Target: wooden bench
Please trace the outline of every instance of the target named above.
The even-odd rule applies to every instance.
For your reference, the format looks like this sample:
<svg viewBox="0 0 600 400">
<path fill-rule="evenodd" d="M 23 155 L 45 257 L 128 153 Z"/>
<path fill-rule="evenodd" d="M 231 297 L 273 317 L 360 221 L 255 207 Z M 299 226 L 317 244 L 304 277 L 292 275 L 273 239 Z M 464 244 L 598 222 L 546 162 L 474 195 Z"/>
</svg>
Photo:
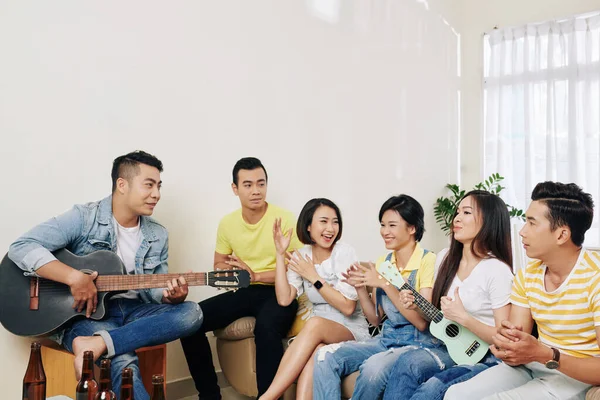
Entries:
<svg viewBox="0 0 600 400">
<path fill-rule="evenodd" d="M 75 399 L 75 391 L 78 382 L 75 377 L 75 372 L 73 367 L 74 359 L 74 355 L 50 340 L 43 340 L 41 350 L 43 363 L 47 381 L 46 392 L 47 397 L 61 395 L 65 395 Z M 142 379 L 147 392 L 152 394 L 152 375 L 157 374 L 161 374 L 166 377 L 166 344 L 141 348 L 136 351 L 139 359 L 139 366 Z M 99 379 L 99 371 L 97 366 L 95 366 L 95 378 Z"/>
</svg>

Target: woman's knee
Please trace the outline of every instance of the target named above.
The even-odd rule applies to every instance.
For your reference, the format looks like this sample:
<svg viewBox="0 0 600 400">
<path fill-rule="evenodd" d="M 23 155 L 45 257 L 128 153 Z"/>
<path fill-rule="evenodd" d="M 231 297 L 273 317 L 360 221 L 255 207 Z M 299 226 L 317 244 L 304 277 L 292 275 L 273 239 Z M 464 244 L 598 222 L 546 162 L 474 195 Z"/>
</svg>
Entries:
<svg viewBox="0 0 600 400">
<path fill-rule="evenodd" d="M 368 359 L 360 365 L 359 369 L 360 373 L 358 378 L 363 382 L 376 383 L 387 382 L 387 379 L 393 366 L 386 363 L 380 363 L 376 356 Z"/>
<path fill-rule="evenodd" d="M 309 336 L 313 338 L 318 338 L 320 343 L 327 343 L 328 334 L 333 326 L 337 325 L 337 323 L 328 319 L 320 317 L 311 317 L 306 323 L 300 332 L 298 336 Z"/>
<path fill-rule="evenodd" d="M 340 342 L 335 344 L 325 345 L 318 347 L 313 356 L 315 372 L 315 377 L 317 374 L 317 370 L 322 371 L 332 370 L 336 371 L 340 369 L 340 360 L 336 353 L 341 346 Z"/>
</svg>

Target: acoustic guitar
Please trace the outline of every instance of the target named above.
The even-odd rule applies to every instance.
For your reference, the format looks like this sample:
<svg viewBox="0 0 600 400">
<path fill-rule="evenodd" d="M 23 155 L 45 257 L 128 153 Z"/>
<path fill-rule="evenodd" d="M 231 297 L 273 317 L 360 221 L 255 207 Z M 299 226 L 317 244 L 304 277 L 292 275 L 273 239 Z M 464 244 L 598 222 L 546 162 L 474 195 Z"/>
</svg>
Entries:
<svg viewBox="0 0 600 400">
<path fill-rule="evenodd" d="M 0 264 L 0 323 L 11 333 L 23 336 L 44 336 L 58 330 L 70 321 L 85 317 L 85 309 L 79 312 L 72 308 L 73 300 L 69 286 L 61 283 L 33 276 L 25 276 L 20 268 L 6 256 Z M 102 319 L 106 312 L 106 303 L 113 294 L 137 289 L 166 288 L 168 282 L 183 275 L 189 286 L 201 286 L 206 285 L 218 288 L 235 289 L 249 287 L 251 277 L 247 271 L 238 269 L 230 270 L 192 273 L 132 275 L 127 275 L 126 270 L 119 257 L 113 252 L 106 250 L 100 250 L 85 256 L 77 256 L 65 249 L 52 252 L 58 260 L 89 275 L 96 270 L 99 274 L 95 282 L 98 292 L 98 301 L 97 308 L 90 318 L 96 320 Z"/>
</svg>

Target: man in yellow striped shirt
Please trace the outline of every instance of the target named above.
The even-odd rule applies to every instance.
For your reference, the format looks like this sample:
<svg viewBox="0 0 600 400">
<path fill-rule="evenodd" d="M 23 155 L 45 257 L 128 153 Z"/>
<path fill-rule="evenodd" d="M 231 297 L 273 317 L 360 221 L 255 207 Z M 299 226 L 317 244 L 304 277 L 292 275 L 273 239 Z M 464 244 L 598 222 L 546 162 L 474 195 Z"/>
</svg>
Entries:
<svg viewBox="0 0 600 400">
<path fill-rule="evenodd" d="M 505 362 L 487 370 L 468 381 L 451 387 L 444 399 L 584 399 L 589 386 L 600 384 L 600 313 L 600 253 L 582 249 L 585 232 L 591 227 L 594 206 L 592 197 L 576 185 L 551 182 L 542 182 L 532 192 L 532 201 L 526 213 L 527 221 L 520 233 L 528 258 L 538 259 L 519 272 L 513 283 L 510 321 L 503 321 L 490 348 L 494 355 Z M 531 335 L 534 322 L 537 323 L 539 340 Z"/>
</svg>

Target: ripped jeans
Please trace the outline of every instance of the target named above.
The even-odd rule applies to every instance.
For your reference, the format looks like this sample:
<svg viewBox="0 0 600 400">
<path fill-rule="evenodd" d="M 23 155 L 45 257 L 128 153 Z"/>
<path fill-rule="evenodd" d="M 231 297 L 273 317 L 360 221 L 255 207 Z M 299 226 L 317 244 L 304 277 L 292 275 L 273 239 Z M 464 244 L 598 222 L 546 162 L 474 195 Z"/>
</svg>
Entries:
<svg viewBox="0 0 600 400">
<path fill-rule="evenodd" d="M 356 381 L 352 399 L 380 399 L 386 388 L 391 371 L 397 360 L 402 355 L 408 351 L 422 349 L 421 345 L 430 346 L 443 346 L 440 342 L 428 340 L 427 335 L 422 334 L 424 341 L 412 341 L 413 344 L 391 339 L 378 337 L 362 342 L 356 342 L 352 341 L 328 345 L 321 348 L 315 356 L 313 379 L 313 399 L 320 400 L 341 399 L 341 378 L 359 370 L 360 374 Z"/>
<path fill-rule="evenodd" d="M 445 346 L 431 349 L 413 349 L 404 353 L 401 357 L 397 359 L 391 371 L 392 378 L 386 388 L 383 398 L 385 400 L 403 399 L 418 400 L 441 400 L 450 386 L 454 384 L 466 381 L 481 372 L 497 364 L 498 360 L 489 352 L 481 362 L 474 365 L 455 365 L 448 353 Z"/>
</svg>

